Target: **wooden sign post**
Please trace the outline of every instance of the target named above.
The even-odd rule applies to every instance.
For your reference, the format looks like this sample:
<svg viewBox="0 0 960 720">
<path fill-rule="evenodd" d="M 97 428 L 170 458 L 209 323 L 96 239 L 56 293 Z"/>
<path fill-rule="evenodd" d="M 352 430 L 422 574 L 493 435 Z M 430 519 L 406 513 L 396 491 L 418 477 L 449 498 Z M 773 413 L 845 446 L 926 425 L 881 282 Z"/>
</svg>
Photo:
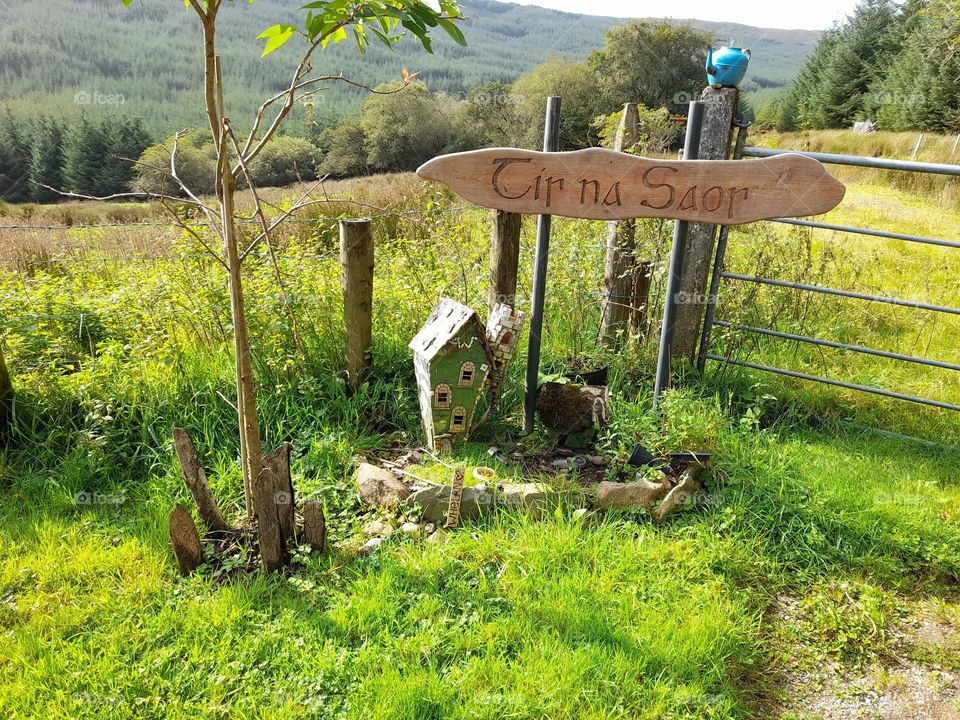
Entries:
<svg viewBox="0 0 960 720">
<path fill-rule="evenodd" d="M 446 155 L 432 159 L 417 170 L 419 177 L 444 183 L 463 197 L 485 207 L 518 214 L 538 214 L 549 232 L 550 215 L 610 221 L 640 218 L 669 218 L 678 221 L 671 258 L 671 285 L 675 290 L 681 269 L 688 222 L 727 226 L 780 217 L 798 217 L 827 213 L 843 199 L 845 186 L 826 172 L 820 162 L 800 154 L 789 154 L 758 160 L 664 160 L 643 158 L 598 148 L 566 152 L 544 152 L 507 148 L 493 148 Z M 528 363 L 524 429 L 531 432 L 535 391 L 530 385 L 538 370 L 540 315 L 545 278 L 547 241 L 538 239 Z M 673 295 L 668 289 L 665 314 L 666 347 L 662 338 L 657 387 L 663 386 L 665 362 L 669 372 L 669 336 L 674 322 L 667 317 L 676 310 Z M 702 103 L 692 102 L 685 157 L 695 158 L 699 132 Z"/>
<path fill-rule="evenodd" d="M 466 199 L 486 207 L 517 213 L 557 215 L 576 218 L 607 220 L 639 218 L 664 218 L 725 225 L 742 224 L 764 219 L 822 214 L 836 206 L 844 196 L 845 186 L 827 173 L 820 162 L 797 153 L 758 160 L 692 160 L 688 161 L 654 160 L 597 148 L 569 152 L 549 153 L 515 149 L 496 148 L 439 156 L 417 169 L 418 176 L 445 183 Z"/>
</svg>

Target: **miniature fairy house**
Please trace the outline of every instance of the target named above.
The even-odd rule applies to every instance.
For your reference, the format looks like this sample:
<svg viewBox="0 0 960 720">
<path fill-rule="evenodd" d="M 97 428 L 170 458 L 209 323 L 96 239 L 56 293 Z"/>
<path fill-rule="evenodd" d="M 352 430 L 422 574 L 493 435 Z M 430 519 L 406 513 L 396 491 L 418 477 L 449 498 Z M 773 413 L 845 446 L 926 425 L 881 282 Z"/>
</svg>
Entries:
<svg viewBox="0 0 960 720">
<path fill-rule="evenodd" d="M 487 345 L 491 354 L 491 369 L 489 377 L 489 393 L 492 403 L 496 403 L 500 393 L 500 388 L 511 360 L 516 351 L 517 346 L 524 319 L 524 313 L 516 312 L 508 305 L 497 303 L 492 309 L 488 318 L 486 329 Z"/>
<path fill-rule="evenodd" d="M 484 327 L 473 310 L 448 298 L 443 298 L 409 346 L 413 351 L 422 417 L 429 445 L 434 450 L 440 449 L 446 444 L 469 438 L 478 402 L 484 392 L 491 361 Z"/>
</svg>

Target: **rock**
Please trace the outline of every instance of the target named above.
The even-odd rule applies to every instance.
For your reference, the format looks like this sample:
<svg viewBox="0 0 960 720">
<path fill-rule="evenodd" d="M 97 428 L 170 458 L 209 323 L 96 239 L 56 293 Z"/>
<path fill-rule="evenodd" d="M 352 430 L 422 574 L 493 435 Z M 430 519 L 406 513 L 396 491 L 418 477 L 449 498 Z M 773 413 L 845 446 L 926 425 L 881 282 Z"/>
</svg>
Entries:
<svg viewBox="0 0 960 720">
<path fill-rule="evenodd" d="M 869 119 L 864 121 L 856 121 L 853 126 L 854 133 L 855 132 L 864 134 L 876 132 L 877 128 L 875 123 Z"/>
<path fill-rule="evenodd" d="M 406 483 L 396 478 L 391 472 L 367 463 L 362 463 L 358 466 L 355 476 L 358 492 L 362 501 L 373 506 L 384 507 L 392 507 L 398 505 L 410 496 L 411 491 Z"/>
<path fill-rule="evenodd" d="M 579 519 L 581 520 L 586 518 L 590 512 L 587 508 L 579 508 L 573 512 L 573 516 L 575 519 Z"/>
<path fill-rule="evenodd" d="M 445 531 L 441 529 L 437 529 L 437 530 L 428 536 L 426 541 L 431 544 L 439 544 L 447 542 L 449 539 L 449 534 Z"/>
<path fill-rule="evenodd" d="M 411 522 L 406 522 L 401 525 L 400 531 L 406 536 L 411 537 L 420 535 L 422 530 L 421 526 L 419 524 Z"/>
<path fill-rule="evenodd" d="M 603 482 L 599 483 L 596 496 L 593 503 L 594 507 L 600 509 L 612 509 L 637 506 L 645 507 L 649 509 L 654 502 L 664 497 L 670 491 L 670 484 L 666 476 L 662 476 L 662 482 L 658 483 L 642 480 L 626 483 Z"/>
<path fill-rule="evenodd" d="M 428 535 L 432 534 L 436 531 L 437 527 L 436 523 L 428 522 L 423 527 L 424 532 Z"/>
<path fill-rule="evenodd" d="M 385 542 L 384 538 L 380 537 L 376 537 L 369 540 L 359 549 L 359 553 L 363 555 L 371 555 L 379 546 Z"/>
<path fill-rule="evenodd" d="M 677 485 L 671 489 L 653 513 L 653 519 L 655 523 L 660 523 L 670 514 L 691 497 L 703 492 L 703 488 L 698 481 L 692 467 L 683 473 Z"/>
<path fill-rule="evenodd" d="M 505 483 L 498 486 L 497 503 L 508 507 L 524 509 L 535 515 L 540 515 L 559 500 L 560 493 L 552 490 L 548 487 L 537 483 L 527 483 L 515 484 Z"/>
<path fill-rule="evenodd" d="M 608 465 L 608 459 L 600 455 L 591 457 L 591 463 L 596 466 L 601 467 Z"/>
<path fill-rule="evenodd" d="M 422 519 L 439 524 L 446 522 L 451 489 L 449 485 L 438 485 L 424 488 L 414 493 L 407 498 L 407 503 L 412 506 L 418 506 L 422 509 L 420 515 Z M 460 520 L 464 520 L 476 518 L 491 510 L 494 502 L 493 493 L 489 492 L 484 485 L 464 487 L 460 507 Z"/>
<path fill-rule="evenodd" d="M 392 535 L 394 531 L 394 527 L 389 522 L 378 519 L 372 519 L 364 525 L 363 532 L 368 536 L 386 538 Z"/>
</svg>

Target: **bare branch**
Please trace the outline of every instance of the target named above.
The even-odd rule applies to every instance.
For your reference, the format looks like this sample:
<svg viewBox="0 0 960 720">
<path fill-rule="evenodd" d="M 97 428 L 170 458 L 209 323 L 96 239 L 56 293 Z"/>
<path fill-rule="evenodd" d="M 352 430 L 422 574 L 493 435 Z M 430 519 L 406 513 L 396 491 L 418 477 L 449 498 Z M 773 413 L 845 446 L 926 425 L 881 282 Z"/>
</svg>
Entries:
<svg viewBox="0 0 960 720">
<path fill-rule="evenodd" d="M 297 318 L 290 302 L 289 297 L 270 238 L 270 231 L 255 184 L 242 157 L 240 147 L 229 123 L 225 120 L 224 127 L 238 155 L 240 166 L 254 200 L 255 213 L 262 229 L 262 234 L 266 242 L 277 282 L 285 309 L 291 320 L 293 337 L 301 353 L 306 357 L 306 349 L 301 338 Z"/>
</svg>

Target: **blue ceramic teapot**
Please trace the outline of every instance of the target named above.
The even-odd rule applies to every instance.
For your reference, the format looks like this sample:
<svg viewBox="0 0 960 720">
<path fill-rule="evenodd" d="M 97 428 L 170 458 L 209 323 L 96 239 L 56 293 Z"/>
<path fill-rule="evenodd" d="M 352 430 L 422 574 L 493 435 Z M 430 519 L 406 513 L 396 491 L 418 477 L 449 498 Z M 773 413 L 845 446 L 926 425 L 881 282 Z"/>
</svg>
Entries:
<svg viewBox="0 0 960 720">
<path fill-rule="evenodd" d="M 736 87 L 742 80 L 745 74 L 750 57 L 750 50 L 731 47 L 721 47 L 715 52 L 708 46 L 706 66 L 708 84 L 713 86 Z"/>
</svg>

